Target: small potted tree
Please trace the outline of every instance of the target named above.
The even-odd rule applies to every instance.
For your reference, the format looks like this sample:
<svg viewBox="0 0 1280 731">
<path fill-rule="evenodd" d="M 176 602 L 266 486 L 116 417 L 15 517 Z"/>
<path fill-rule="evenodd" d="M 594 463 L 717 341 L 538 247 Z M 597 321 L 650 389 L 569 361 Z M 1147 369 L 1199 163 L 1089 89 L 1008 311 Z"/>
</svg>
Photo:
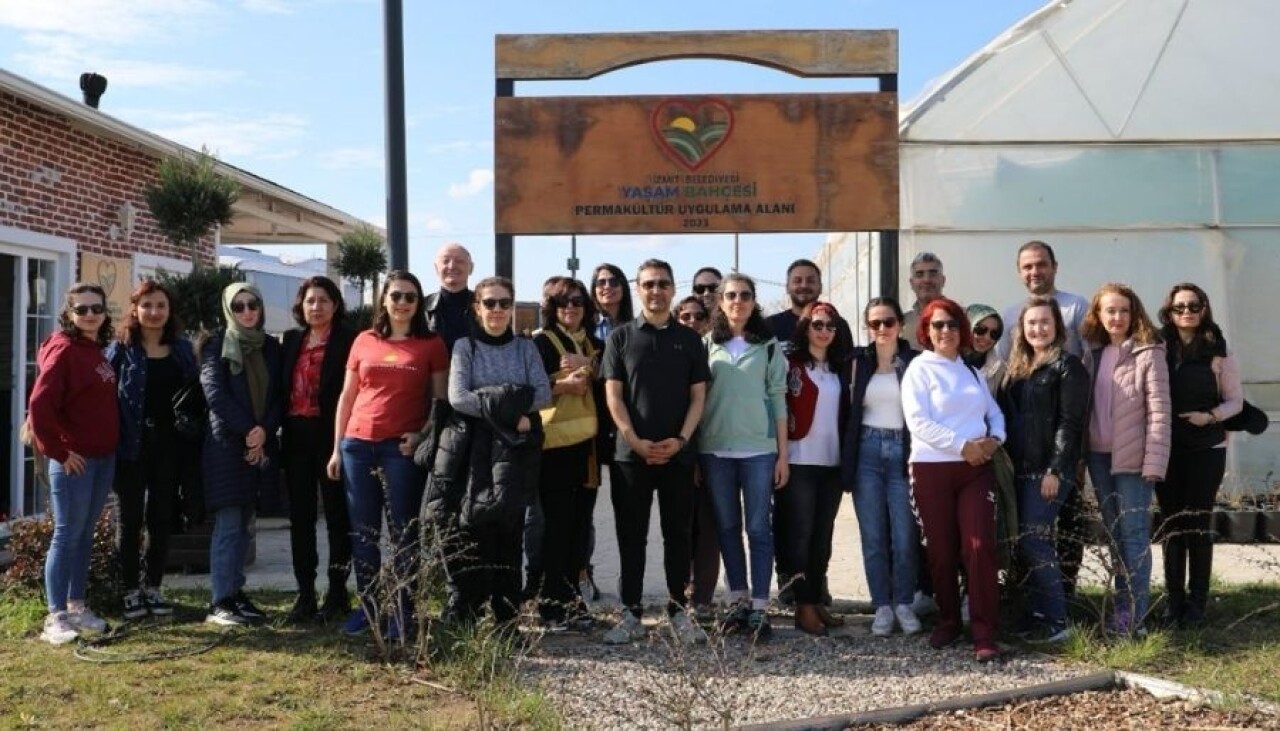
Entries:
<svg viewBox="0 0 1280 731">
<path fill-rule="evenodd" d="M 143 195 L 157 228 L 177 247 L 190 250 L 193 267 L 198 270 L 204 265 L 199 255 L 199 242 L 217 225 L 228 225 L 234 218 L 233 207 L 239 195 L 239 186 L 237 182 L 217 171 L 214 158 L 204 148 L 195 158 L 184 156 L 165 158 L 158 163 L 156 170 L 156 181 L 144 188 Z"/>
<path fill-rule="evenodd" d="M 347 322 L 355 330 L 367 329 L 372 326 L 373 307 L 365 304 L 366 285 L 371 283 L 372 297 L 376 297 L 380 277 L 387 272 L 389 264 L 384 239 L 374 228 L 364 226 L 345 235 L 338 241 L 339 255 L 333 263 L 335 271 L 360 291 L 361 301 L 348 306 Z"/>
</svg>

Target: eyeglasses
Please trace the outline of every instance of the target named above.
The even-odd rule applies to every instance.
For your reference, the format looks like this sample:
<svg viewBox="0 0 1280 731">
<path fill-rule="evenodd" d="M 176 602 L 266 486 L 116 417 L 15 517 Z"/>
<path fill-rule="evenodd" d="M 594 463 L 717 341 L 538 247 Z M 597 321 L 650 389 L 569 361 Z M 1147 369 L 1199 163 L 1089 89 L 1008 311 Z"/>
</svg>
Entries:
<svg viewBox="0 0 1280 731">
<path fill-rule="evenodd" d="M 258 311 L 260 307 L 260 301 L 255 299 L 240 301 L 233 301 L 230 305 L 231 311 L 235 314 L 242 314 L 246 309 L 252 312 Z"/>
<path fill-rule="evenodd" d="M 610 276 L 608 277 L 601 277 L 595 280 L 594 284 L 596 288 L 611 288 L 622 287 L 623 281 L 617 277 Z"/>
<path fill-rule="evenodd" d="M 977 325 L 972 328 L 973 335 L 978 336 L 985 336 L 989 334 L 992 339 L 999 340 L 1002 334 L 1002 330 L 1000 329 L 983 325 Z"/>
<path fill-rule="evenodd" d="M 393 302 L 398 304 L 402 302 L 409 304 L 414 304 L 418 301 L 418 296 L 416 292 L 408 291 L 400 291 L 390 291 L 387 296 Z"/>
<path fill-rule="evenodd" d="M 90 304 L 88 305 L 77 305 L 70 308 L 73 313 L 78 316 L 84 316 L 89 314 L 100 315 L 106 311 L 106 307 L 102 304 Z"/>
<path fill-rule="evenodd" d="M 506 310 L 510 310 L 514 302 L 512 298 L 508 297 L 502 298 L 486 298 L 481 300 L 480 303 L 484 309 L 492 311 L 497 309 Z"/>
<path fill-rule="evenodd" d="M 1204 305 L 1200 302 L 1192 302 L 1188 303 L 1177 303 L 1170 306 L 1170 310 L 1177 314 L 1183 314 L 1188 312 L 1194 314 L 1200 314 L 1204 309 Z"/>
<path fill-rule="evenodd" d="M 707 320 L 707 313 L 700 311 L 695 312 L 683 312 L 679 314 L 679 318 L 680 322 L 703 321 Z"/>
<path fill-rule="evenodd" d="M 867 321 L 867 325 L 868 329 L 873 330 L 887 329 L 892 328 L 898 325 L 898 319 L 895 317 L 887 317 L 889 318 L 877 319 L 871 319 Z"/>
<path fill-rule="evenodd" d="M 831 321 L 817 320 L 812 320 L 809 325 L 809 330 L 816 332 L 828 332 L 835 333 L 838 327 L 836 323 Z"/>
<path fill-rule="evenodd" d="M 669 289 L 673 286 L 673 281 L 666 279 L 657 279 L 653 280 L 647 280 L 640 283 L 640 287 L 646 291 L 652 291 L 656 289 L 664 290 Z"/>
<path fill-rule="evenodd" d="M 714 292 L 719 287 L 719 283 L 715 283 L 713 284 L 693 284 L 692 289 L 693 293 L 699 295 L 703 295 Z"/>
<path fill-rule="evenodd" d="M 569 307 L 580 308 L 584 307 L 586 299 L 579 295 L 571 295 L 569 296 L 556 296 L 551 298 L 551 303 L 558 308 L 565 308 Z"/>
<path fill-rule="evenodd" d="M 722 295 L 725 300 L 732 302 L 736 301 L 749 302 L 754 299 L 754 294 L 749 290 L 743 290 L 739 291 L 725 291 Z"/>
<path fill-rule="evenodd" d="M 936 331 L 941 331 L 945 329 L 949 329 L 955 331 L 959 331 L 961 327 L 960 321 L 952 319 L 950 320 L 930 320 L 930 327 Z"/>
</svg>

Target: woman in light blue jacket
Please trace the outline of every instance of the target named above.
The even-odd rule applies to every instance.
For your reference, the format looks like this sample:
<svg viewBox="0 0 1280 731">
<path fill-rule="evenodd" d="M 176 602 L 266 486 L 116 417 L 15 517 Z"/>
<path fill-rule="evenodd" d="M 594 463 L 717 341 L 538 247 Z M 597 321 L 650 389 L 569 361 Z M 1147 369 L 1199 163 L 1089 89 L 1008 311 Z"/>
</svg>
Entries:
<svg viewBox="0 0 1280 731">
<path fill-rule="evenodd" d="M 747 631 L 756 641 L 767 639 L 773 632 L 766 615 L 774 558 L 772 522 L 772 493 L 787 483 L 789 472 L 785 394 L 786 358 L 761 315 L 753 279 L 737 273 L 728 275 L 719 286 L 719 308 L 712 314 L 712 330 L 705 338 L 712 379 L 698 437 L 703 479 L 710 489 L 733 608 L 721 627 L 728 632 Z M 748 567 L 742 540 L 744 513 L 750 553 L 750 597 L 748 602 Z"/>
</svg>

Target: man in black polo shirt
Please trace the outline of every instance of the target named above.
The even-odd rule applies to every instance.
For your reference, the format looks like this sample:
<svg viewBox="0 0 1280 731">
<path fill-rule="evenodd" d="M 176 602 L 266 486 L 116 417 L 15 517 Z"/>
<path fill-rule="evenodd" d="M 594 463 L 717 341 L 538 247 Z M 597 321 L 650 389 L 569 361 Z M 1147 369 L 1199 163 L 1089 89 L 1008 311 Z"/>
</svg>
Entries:
<svg viewBox="0 0 1280 731">
<path fill-rule="evenodd" d="M 675 277 L 669 264 L 652 258 L 639 266 L 635 292 L 641 304 L 641 317 L 614 329 L 608 338 L 603 363 L 607 404 L 617 428 L 616 458 L 611 493 L 620 558 L 623 619 L 603 638 L 607 644 L 627 644 L 645 635 L 641 622 L 643 582 L 652 499 L 657 492 L 664 548 L 664 564 L 669 595 L 668 612 L 673 633 L 682 643 L 691 644 L 706 641 L 706 634 L 693 623 L 686 609 L 685 591 L 690 575 L 694 455 L 688 444 L 702 416 L 709 373 L 707 358 L 699 336 L 670 316 Z"/>
</svg>

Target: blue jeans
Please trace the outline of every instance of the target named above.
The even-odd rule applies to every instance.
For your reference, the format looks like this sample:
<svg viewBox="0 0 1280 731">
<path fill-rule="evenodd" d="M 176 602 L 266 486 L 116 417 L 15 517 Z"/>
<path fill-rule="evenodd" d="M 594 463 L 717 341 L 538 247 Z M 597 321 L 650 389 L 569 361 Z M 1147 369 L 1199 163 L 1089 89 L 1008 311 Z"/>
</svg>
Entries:
<svg viewBox="0 0 1280 731">
<path fill-rule="evenodd" d="M 778 456 L 773 453 L 742 458 L 723 458 L 708 454 L 701 455 L 702 471 L 705 484 L 710 490 L 718 528 L 720 547 L 725 566 L 726 579 L 732 596 L 745 596 L 748 590 L 747 561 L 742 539 L 744 511 L 750 554 L 750 594 L 753 604 L 767 603 L 771 586 L 774 555 L 772 524 L 773 471 Z"/>
<path fill-rule="evenodd" d="M 1070 480 L 1060 479 L 1058 494 L 1052 501 L 1046 501 L 1040 494 L 1041 476 L 1017 478 L 1018 522 L 1018 548 L 1029 574 L 1033 590 L 1030 607 L 1056 626 L 1067 621 L 1067 608 L 1058 555 L 1054 539 L 1054 532 L 1057 516 L 1063 504 L 1075 488 Z"/>
<path fill-rule="evenodd" d="M 357 587 L 362 596 L 367 598 L 382 564 L 380 548 L 381 528 L 385 508 L 394 560 L 397 582 L 407 587 L 412 584 L 417 565 L 418 519 L 425 488 L 426 472 L 414 464 L 411 456 L 401 455 L 399 437 L 374 442 L 345 436 L 340 443 L 346 494 L 352 529 L 352 551 Z M 401 598 L 406 601 L 410 594 L 406 587 Z M 386 482 L 379 479 L 379 468 Z"/>
<path fill-rule="evenodd" d="M 96 523 L 104 508 L 114 476 L 115 454 L 103 457 L 85 459 L 85 470 L 79 475 L 69 475 L 61 462 L 49 459 L 50 498 L 54 524 L 54 530 L 45 565 L 45 584 L 49 611 L 66 611 L 68 600 L 82 601 L 85 597 Z"/>
<path fill-rule="evenodd" d="M 1111 453 L 1090 452 L 1088 461 L 1089 473 L 1096 492 L 1104 524 L 1111 539 L 1115 580 L 1117 611 L 1129 611 L 1135 627 L 1141 625 L 1149 607 L 1151 563 L 1150 540 L 1150 508 L 1154 486 L 1145 481 L 1140 474 L 1111 474 Z"/>
<path fill-rule="evenodd" d="M 250 537 L 250 529 L 255 513 L 254 505 L 224 507 L 215 511 L 210 550 L 210 578 L 214 605 L 229 598 L 242 590 L 245 583 L 244 569 Z"/>
<path fill-rule="evenodd" d="M 917 575 L 920 563 L 920 535 L 911 502 L 910 484 L 906 472 L 906 456 L 900 435 L 892 430 L 863 427 L 861 436 L 853 500 L 859 527 L 864 567 L 873 606 L 877 608 L 890 605 L 911 604 L 917 587 Z"/>
</svg>

